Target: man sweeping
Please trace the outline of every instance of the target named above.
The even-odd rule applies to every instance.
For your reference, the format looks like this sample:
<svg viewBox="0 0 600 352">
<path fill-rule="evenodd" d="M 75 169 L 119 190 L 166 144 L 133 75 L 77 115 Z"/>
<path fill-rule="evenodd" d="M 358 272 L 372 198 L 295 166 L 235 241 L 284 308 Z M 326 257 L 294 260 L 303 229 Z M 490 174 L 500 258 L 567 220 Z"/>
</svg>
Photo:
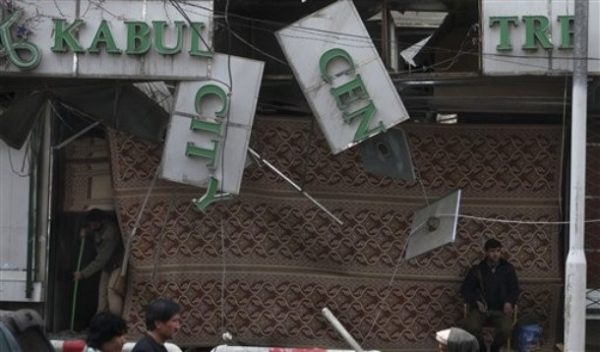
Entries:
<svg viewBox="0 0 600 352">
<path fill-rule="evenodd" d="M 120 316 L 122 310 L 124 293 L 124 279 L 120 275 L 120 269 L 123 259 L 124 253 L 124 249 L 120 235 L 116 224 L 102 211 L 98 209 L 91 209 L 86 216 L 84 228 L 82 230 L 82 237 L 92 236 L 96 249 L 96 256 L 86 267 L 81 270 L 74 273 L 74 279 L 79 280 L 87 278 L 99 271 L 102 271 L 99 285 L 98 302 L 98 312 L 107 311 Z"/>
</svg>

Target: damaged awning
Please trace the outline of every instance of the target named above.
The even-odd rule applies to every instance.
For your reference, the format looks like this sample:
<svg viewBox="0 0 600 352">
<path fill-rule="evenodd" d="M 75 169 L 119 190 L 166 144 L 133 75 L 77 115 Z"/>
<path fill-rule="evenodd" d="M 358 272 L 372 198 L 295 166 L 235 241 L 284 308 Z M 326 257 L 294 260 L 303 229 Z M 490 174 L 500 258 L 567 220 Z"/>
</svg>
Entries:
<svg viewBox="0 0 600 352">
<path fill-rule="evenodd" d="M 19 92 L 10 105 L 0 112 L 0 138 L 13 148 L 19 149 L 27 138 L 36 119 L 42 110 L 45 102 L 49 99 L 58 101 L 100 121 L 106 125 L 132 134 L 143 139 L 158 142 L 164 138 L 164 133 L 168 120 L 168 113 L 156 102 L 130 83 L 96 84 L 83 84 L 78 82 L 69 85 L 48 83 L 44 89 L 32 86 L 29 90 L 25 87 L 19 85 Z"/>
</svg>

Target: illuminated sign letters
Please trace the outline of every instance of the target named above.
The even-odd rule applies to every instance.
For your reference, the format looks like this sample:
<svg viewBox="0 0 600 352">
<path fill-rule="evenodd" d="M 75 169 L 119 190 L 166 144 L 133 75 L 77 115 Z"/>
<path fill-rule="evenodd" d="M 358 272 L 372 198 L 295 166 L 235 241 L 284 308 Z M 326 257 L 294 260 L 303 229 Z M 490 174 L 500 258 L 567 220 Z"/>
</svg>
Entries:
<svg viewBox="0 0 600 352">
<path fill-rule="evenodd" d="M 482 0 L 482 55 L 483 73 L 491 75 L 542 74 L 567 74 L 573 69 L 574 2 L 565 0 L 535 1 L 503 0 L 504 1 Z M 600 37 L 600 25 L 595 16 L 590 15 L 588 25 L 589 53 L 597 53 L 600 49 L 600 41 L 591 39 Z M 596 60 L 588 60 L 588 71 L 591 75 L 600 73 L 600 62 Z M 589 1 L 589 14 L 598 14 L 600 10 L 600 1 Z"/>
<path fill-rule="evenodd" d="M 177 8 L 164 1 L 82 0 L 27 1 L 13 0 L 10 8 L 4 7 L 5 18 L 0 18 L 0 57 L 6 56 L 0 75 L 27 72 L 38 76 L 129 79 L 134 78 L 151 79 L 196 80 L 209 76 L 210 60 L 213 54 L 212 43 L 213 0 L 195 0 L 193 5 L 180 3 Z M 178 12 L 179 7 L 185 14 Z"/>
<path fill-rule="evenodd" d="M 351 1 L 338 1 L 284 28 L 276 33 L 277 38 L 300 86 L 324 134 L 333 153 L 338 153 L 359 143 L 407 119 L 408 115 L 393 83 L 390 78 L 364 25 Z"/>
<path fill-rule="evenodd" d="M 353 77 L 352 80 L 339 86 L 331 88 L 331 93 L 335 99 L 337 106 L 343 113 L 344 122 L 348 124 L 352 124 L 358 119 L 357 127 L 353 141 L 359 142 L 379 132 L 385 131 L 385 128 L 381 120 L 376 127 L 369 129 L 369 125 L 376 111 L 376 109 L 359 74 L 356 74 L 354 64 L 350 55 L 343 49 L 336 48 L 326 52 L 321 56 L 320 63 L 320 70 L 324 81 L 331 83 L 333 79 L 328 70 L 329 63 L 337 59 L 342 61 L 349 66 L 345 72 Z M 358 102 L 360 106 L 356 106 Z"/>
<path fill-rule="evenodd" d="M 13 26 L 22 16 L 23 12 L 19 10 L 17 10 L 3 21 L 0 22 L 0 56 L 6 55 L 10 63 L 19 69 L 24 70 L 31 70 L 38 66 L 41 60 L 41 52 L 37 46 L 25 40 L 15 41 L 12 36 Z M 25 53 L 26 57 L 24 58 L 19 54 Z"/>
<path fill-rule="evenodd" d="M 214 201 L 226 198 L 230 194 L 239 193 L 254 116 L 263 69 L 263 62 L 231 56 L 230 61 L 233 91 L 223 82 L 229 82 L 228 57 L 223 54 L 215 54 L 211 75 L 207 81 L 182 82 L 178 84 L 174 107 L 163 152 L 161 177 L 176 182 L 206 188 L 204 195 L 194 201 L 197 208 L 203 210 Z"/>
</svg>

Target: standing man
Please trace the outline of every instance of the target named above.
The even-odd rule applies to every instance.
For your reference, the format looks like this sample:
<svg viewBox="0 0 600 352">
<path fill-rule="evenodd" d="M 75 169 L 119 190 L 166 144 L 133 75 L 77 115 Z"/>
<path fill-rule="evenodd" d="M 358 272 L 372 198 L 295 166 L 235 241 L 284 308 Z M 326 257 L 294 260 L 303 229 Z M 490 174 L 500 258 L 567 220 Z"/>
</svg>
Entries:
<svg viewBox="0 0 600 352">
<path fill-rule="evenodd" d="M 501 346 L 505 344 L 511 333 L 513 320 L 513 315 L 519 292 L 517 277 L 514 268 L 509 262 L 502 258 L 501 249 L 501 243 L 495 239 L 490 239 L 484 244 L 485 258 L 479 264 L 472 267 L 465 278 L 461 288 L 461 293 L 468 307 L 467 316 L 465 322 L 465 329 L 475 336 L 479 342 L 480 351 L 487 351 L 481 334 L 482 326 L 492 326 L 495 330 L 494 339 L 491 346 L 491 352 L 498 352 Z"/>
<path fill-rule="evenodd" d="M 165 346 L 165 342 L 173 338 L 174 334 L 178 331 L 181 325 L 180 306 L 176 303 L 167 299 L 158 299 L 145 307 L 145 320 L 147 331 L 145 335 L 136 344 L 131 352 L 168 352 Z"/>
<path fill-rule="evenodd" d="M 96 249 L 96 255 L 92 262 L 80 271 L 74 273 L 75 280 L 81 280 L 89 277 L 101 270 L 102 272 L 99 285 L 98 302 L 98 312 L 107 311 L 107 310 L 116 315 L 121 315 L 124 293 L 124 279 L 120 275 L 120 268 L 122 264 L 124 253 L 124 249 L 117 226 L 112 220 L 108 218 L 104 212 L 98 209 L 91 209 L 86 216 L 84 228 L 82 230 L 82 237 L 92 236 Z"/>
</svg>

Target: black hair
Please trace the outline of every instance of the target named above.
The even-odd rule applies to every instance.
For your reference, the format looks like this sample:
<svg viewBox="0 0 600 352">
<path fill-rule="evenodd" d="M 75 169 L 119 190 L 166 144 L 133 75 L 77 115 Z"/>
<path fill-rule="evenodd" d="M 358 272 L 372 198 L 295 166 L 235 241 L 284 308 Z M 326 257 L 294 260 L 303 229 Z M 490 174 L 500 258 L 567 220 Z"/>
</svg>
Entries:
<svg viewBox="0 0 600 352">
<path fill-rule="evenodd" d="M 154 301 L 149 304 L 145 307 L 145 313 L 146 327 L 148 331 L 152 331 L 156 329 L 155 321 L 163 322 L 167 322 L 174 316 L 180 312 L 180 306 L 176 303 L 171 300 L 162 298 Z"/>
<path fill-rule="evenodd" d="M 85 223 L 88 224 L 91 222 L 99 222 L 105 219 L 105 214 L 102 210 L 95 208 L 93 208 L 86 214 L 85 219 Z"/>
<path fill-rule="evenodd" d="M 484 246 L 485 251 L 487 251 L 491 249 L 501 248 L 502 246 L 500 242 L 498 240 L 494 239 L 490 239 L 488 240 L 487 240 Z"/>
<path fill-rule="evenodd" d="M 109 341 L 115 337 L 123 335 L 127 333 L 127 326 L 125 320 L 119 316 L 109 312 L 101 312 L 94 316 L 90 322 L 89 331 L 86 341 L 87 345 L 92 348 L 101 349 L 103 344 Z"/>
</svg>

